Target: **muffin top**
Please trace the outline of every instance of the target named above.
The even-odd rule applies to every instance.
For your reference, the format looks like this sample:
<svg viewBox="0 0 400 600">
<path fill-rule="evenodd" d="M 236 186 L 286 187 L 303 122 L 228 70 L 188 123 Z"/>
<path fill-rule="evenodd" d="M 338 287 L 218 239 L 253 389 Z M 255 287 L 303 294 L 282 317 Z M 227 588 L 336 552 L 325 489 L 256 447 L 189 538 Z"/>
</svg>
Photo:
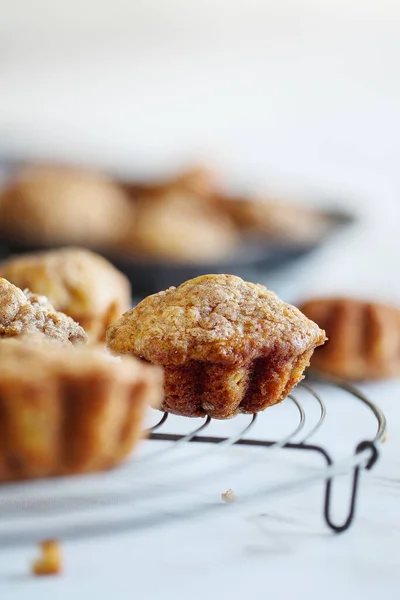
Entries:
<svg viewBox="0 0 400 600">
<path fill-rule="evenodd" d="M 28 288 L 34 292 L 45 295 L 49 301 L 56 309 L 66 313 L 78 320 L 85 317 L 100 315 L 108 311 L 112 302 L 117 302 L 121 307 L 120 314 L 130 306 L 130 285 L 128 279 L 108 261 L 100 255 L 85 249 L 76 247 L 71 247 L 51 251 L 20 255 L 6 261 L 0 265 L 0 274 L 14 284 L 23 289 Z"/>
<path fill-rule="evenodd" d="M 163 394 L 162 390 L 163 378 L 162 370 L 155 366 L 146 364 L 132 357 L 125 357 L 121 359 L 114 358 L 107 354 L 101 346 L 64 346 L 51 339 L 35 334 L 26 334 L 17 338 L 0 339 L 0 381 L 2 386 L 14 385 L 16 378 L 27 385 L 31 381 L 44 381 L 46 385 L 53 383 L 58 386 L 89 381 L 94 390 L 98 390 L 111 382 L 115 382 L 116 387 L 113 392 L 115 397 L 118 393 L 119 386 L 140 386 L 146 388 L 146 402 L 154 408 L 159 408 Z"/>
<path fill-rule="evenodd" d="M 13 179 L 3 193 L 1 229 L 6 237 L 42 246 L 68 244 L 83 244 L 95 247 L 111 247 L 130 230 L 132 211 L 128 197 L 121 188 L 104 175 L 79 169 L 56 166 L 37 165 L 23 168 Z"/>
<path fill-rule="evenodd" d="M 222 274 L 218 275 L 205 275 L 188 281 L 177 288 L 173 287 L 145 299 L 137 306 L 123 315 L 107 332 L 107 340 L 110 351 L 116 354 L 132 353 L 156 364 L 169 365 L 180 365 L 189 360 L 208 361 L 224 364 L 244 363 L 258 356 L 266 356 L 272 352 L 280 356 L 299 356 L 311 346 L 325 343 L 325 333 L 296 308 L 281 301 L 276 294 L 259 284 L 248 283 L 235 276 Z"/>
<path fill-rule="evenodd" d="M 67 344 L 77 344 L 87 342 L 87 336 L 84 330 L 71 318 L 62 313 L 55 310 L 46 297 L 33 294 L 28 291 L 23 291 L 5 279 L 0 277 L 0 337 L 10 337 L 28 333 L 39 333 Z"/>
<path fill-rule="evenodd" d="M 127 246 L 131 245 L 138 253 L 160 259 L 169 260 L 176 262 L 192 262 L 206 261 L 213 262 L 217 259 L 223 259 L 231 255 L 237 245 L 238 239 L 236 230 L 229 217 L 219 212 L 210 204 L 194 194 L 180 191 L 171 191 L 153 198 L 138 201 L 136 207 L 136 224 L 127 240 Z"/>
</svg>

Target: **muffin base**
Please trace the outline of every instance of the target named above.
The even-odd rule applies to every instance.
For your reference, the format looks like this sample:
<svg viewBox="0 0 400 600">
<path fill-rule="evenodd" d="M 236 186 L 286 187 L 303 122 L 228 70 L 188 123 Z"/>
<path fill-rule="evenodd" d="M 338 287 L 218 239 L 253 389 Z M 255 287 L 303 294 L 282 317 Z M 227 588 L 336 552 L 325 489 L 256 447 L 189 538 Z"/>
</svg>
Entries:
<svg viewBox="0 0 400 600">
<path fill-rule="evenodd" d="M 39 381 L 25 380 L 8 382 L 4 378 L 0 383 L 0 483 L 25 479 L 92 472 L 111 468 L 123 460 L 131 451 L 142 434 L 142 421 L 148 393 L 148 384 L 145 380 L 129 385 L 123 382 L 111 381 L 106 378 L 88 376 L 77 381 Z"/>
<path fill-rule="evenodd" d="M 164 366 L 164 388 L 165 396 L 161 409 L 171 413 L 189 417 L 200 417 L 208 415 L 215 419 L 228 419 L 239 413 L 256 413 L 284 400 L 296 384 L 304 378 L 303 372 L 309 364 L 314 348 L 310 348 L 298 356 L 290 357 L 286 356 L 259 357 L 243 365 L 228 366 L 197 361 L 192 361 L 182 366 Z"/>
</svg>

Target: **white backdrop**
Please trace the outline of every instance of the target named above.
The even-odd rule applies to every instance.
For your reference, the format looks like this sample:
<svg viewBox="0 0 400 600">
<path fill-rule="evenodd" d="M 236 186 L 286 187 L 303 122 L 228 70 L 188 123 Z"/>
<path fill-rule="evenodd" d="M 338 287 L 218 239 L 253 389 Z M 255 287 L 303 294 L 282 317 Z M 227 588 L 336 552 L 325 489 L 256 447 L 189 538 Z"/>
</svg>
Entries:
<svg viewBox="0 0 400 600">
<path fill-rule="evenodd" d="M 0 153 L 6 156 L 40 155 L 92 162 L 140 173 L 161 172 L 192 160 L 205 159 L 218 164 L 226 178 L 239 185 L 282 185 L 328 195 L 356 208 L 361 217 L 360 225 L 304 264 L 281 276 L 287 296 L 308 295 L 316 290 L 351 291 L 398 299 L 400 290 L 393 277 L 400 267 L 399 236 L 400 79 L 397 72 L 400 56 L 400 4 L 395 0 L 279 0 L 204 0 L 200 3 L 180 0 L 103 1 L 88 0 L 59 3 L 42 0 L 11 2 L 0 0 Z"/>
</svg>

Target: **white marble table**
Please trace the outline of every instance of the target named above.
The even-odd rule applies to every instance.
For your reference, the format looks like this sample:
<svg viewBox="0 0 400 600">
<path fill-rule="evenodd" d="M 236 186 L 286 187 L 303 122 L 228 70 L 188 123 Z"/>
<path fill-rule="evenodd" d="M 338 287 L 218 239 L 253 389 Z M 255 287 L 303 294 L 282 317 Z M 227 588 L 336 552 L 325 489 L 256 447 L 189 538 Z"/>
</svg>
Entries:
<svg viewBox="0 0 400 600">
<path fill-rule="evenodd" d="M 397 74 L 400 55 L 399 10 L 396 2 L 327 1 L 277 2 L 204 2 L 201 8 L 174 0 L 161 6 L 149 2 L 125 3 L 79 3 L 83 17 L 76 28 L 77 0 L 69 3 L 51 28 L 45 16 L 53 10 L 43 2 L 35 15 L 4 7 L 2 23 L 2 86 L 0 102 L 1 153 L 32 153 L 89 160 L 145 172 L 176 165 L 184 157 L 214 156 L 226 175 L 240 183 L 285 184 L 330 195 L 358 212 L 361 221 L 307 260 L 265 280 L 286 299 L 295 300 L 317 293 L 348 293 L 399 302 L 400 239 L 399 230 L 400 82 Z M 398 600 L 400 593 L 400 385 L 397 381 L 366 386 L 362 389 L 386 412 L 390 436 L 377 466 L 362 478 L 356 523 L 347 533 L 335 537 L 321 521 L 321 486 L 240 510 L 227 506 L 225 513 L 155 529 L 63 543 L 66 571 L 60 578 L 33 580 L 28 574 L 35 547 L 0 549 L 0 597 L 6 599 L 135 598 L 146 599 L 248 598 L 373 599 Z M 341 423 L 327 431 L 339 454 L 349 451 Z M 268 466 L 264 475 L 272 480 L 284 469 L 301 469 L 287 458 Z M 338 513 L 343 514 L 349 489 L 345 478 L 337 489 Z M 351 409 L 341 400 L 346 426 L 360 426 Z M 229 476 L 218 482 L 218 494 L 232 484 Z"/>
<path fill-rule="evenodd" d="M 397 383 L 365 387 L 371 398 L 376 398 L 388 417 L 390 434 L 379 462 L 369 474 L 363 473 L 355 522 L 348 532 L 337 536 L 328 530 L 322 520 L 322 485 L 318 484 L 290 495 L 268 498 L 254 504 L 241 506 L 240 492 L 245 490 L 246 474 L 239 476 L 230 467 L 195 496 L 206 502 L 213 496 L 219 502 L 219 493 L 232 486 L 239 497 L 235 505 L 224 505 L 213 515 L 132 531 L 62 543 L 65 562 L 65 574 L 56 578 L 32 579 L 29 574 L 29 566 L 36 552 L 34 544 L 0 550 L 0 588 L 4 598 L 42 597 L 47 594 L 60 598 L 92 596 L 107 599 L 111 594 L 129 598 L 133 589 L 140 598 L 150 598 L 219 597 L 222 593 L 236 599 L 246 595 L 263 598 L 267 590 L 281 598 L 289 598 L 294 594 L 316 598 L 323 593 L 325 598 L 376 597 L 384 588 L 386 599 L 398 598 L 398 563 L 397 546 L 400 540 L 399 511 L 399 450 L 400 414 Z M 359 441 L 364 434 L 373 432 L 374 422 L 353 410 L 355 405 L 343 397 L 335 400 L 340 406 L 327 405 L 342 419 L 342 413 L 348 411 L 348 419 L 339 427 L 328 429 L 320 439 L 332 442 L 338 456 L 351 452 L 350 433 L 357 430 L 354 440 Z M 246 482 L 251 486 L 263 479 L 267 484 L 281 478 L 297 478 L 308 474 L 308 468 L 319 467 L 321 463 L 286 454 L 251 470 Z M 350 479 L 344 476 L 335 482 L 333 510 L 335 521 L 342 521 L 347 510 Z M 155 511 L 169 511 L 168 498 L 162 496 L 152 505 Z M 178 491 L 177 496 L 183 510 L 186 505 Z M 233 421 L 222 431 L 235 430 Z M 200 476 L 203 464 L 196 465 Z M 158 474 L 158 485 L 162 480 L 162 473 Z"/>
</svg>

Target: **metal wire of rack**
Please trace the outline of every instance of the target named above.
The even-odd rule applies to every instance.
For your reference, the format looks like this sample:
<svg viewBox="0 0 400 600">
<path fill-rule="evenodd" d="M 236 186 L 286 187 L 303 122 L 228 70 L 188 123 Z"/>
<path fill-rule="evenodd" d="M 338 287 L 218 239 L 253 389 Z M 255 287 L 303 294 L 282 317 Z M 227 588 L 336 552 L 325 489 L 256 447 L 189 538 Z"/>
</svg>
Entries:
<svg viewBox="0 0 400 600">
<path fill-rule="evenodd" d="M 323 426 L 327 413 L 325 401 L 308 380 L 299 385 L 317 405 L 318 420 L 305 434 L 306 412 L 296 393 L 287 397 L 297 411 L 298 421 L 290 433 L 277 440 L 260 439 L 248 437 L 260 416 L 249 414 L 250 421 L 241 431 L 228 437 L 207 435 L 212 420 L 208 417 L 197 427 L 186 434 L 164 432 L 170 414 L 164 413 L 146 433 L 155 450 L 128 463 L 115 471 L 114 483 L 105 489 L 102 476 L 88 476 L 75 482 L 73 478 L 64 478 L 54 485 L 54 480 L 45 480 L 37 484 L 27 483 L 0 487 L 0 546 L 29 543 L 48 536 L 66 538 L 86 537 L 154 526 L 172 520 L 183 519 L 220 510 L 221 502 L 204 503 L 197 501 L 190 506 L 179 505 L 172 509 L 154 511 L 150 509 L 147 514 L 136 514 L 135 506 L 142 502 L 148 503 L 160 496 L 167 497 L 175 493 L 177 489 L 190 490 L 191 486 L 220 475 L 221 471 L 200 474 L 192 465 L 210 454 L 228 452 L 234 447 L 263 449 L 262 461 L 266 451 L 271 459 L 273 451 L 298 451 L 322 457 L 326 466 L 299 478 L 271 484 L 240 495 L 241 504 L 296 490 L 319 481 L 324 482 L 323 516 L 328 527 L 336 533 L 346 532 L 354 520 L 361 471 L 371 469 L 377 461 L 386 430 L 386 419 L 380 409 L 352 385 L 336 379 L 324 380 L 325 383 L 341 389 L 361 403 L 376 420 L 376 435 L 359 443 L 352 454 L 335 462 L 326 448 L 310 441 Z M 334 522 L 332 514 L 334 476 L 351 472 L 351 495 L 346 517 L 342 523 Z M 81 517 L 100 507 L 118 507 L 129 506 L 130 512 L 120 519 L 106 519 L 103 515 L 94 520 Z M 190 452 L 177 453 L 178 448 L 185 450 L 188 444 L 206 448 L 194 456 Z M 151 486 L 140 486 L 141 476 L 150 474 L 154 480 Z M 181 468 L 187 463 L 192 470 L 192 475 L 182 477 Z M 169 445 L 156 448 L 157 442 L 165 442 Z M 178 468 L 178 475 L 172 476 L 173 467 Z M 67 515 L 67 523 L 59 519 Z"/>
</svg>

